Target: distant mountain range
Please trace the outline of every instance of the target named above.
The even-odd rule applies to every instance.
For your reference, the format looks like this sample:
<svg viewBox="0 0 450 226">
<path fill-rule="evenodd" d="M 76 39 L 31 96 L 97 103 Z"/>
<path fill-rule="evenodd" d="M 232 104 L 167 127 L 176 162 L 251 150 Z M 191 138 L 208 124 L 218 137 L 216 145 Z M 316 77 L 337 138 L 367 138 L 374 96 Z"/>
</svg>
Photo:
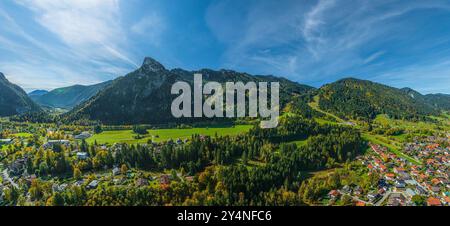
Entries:
<svg viewBox="0 0 450 226">
<path fill-rule="evenodd" d="M 51 91 L 37 90 L 32 92 L 28 94 L 30 98 L 40 105 L 44 107 L 58 108 L 69 109 L 69 110 L 94 96 L 101 90 L 111 84 L 111 81 L 110 81 L 88 86 L 76 85 L 68 87 L 60 88 Z"/>
<path fill-rule="evenodd" d="M 319 89 L 293 82 L 286 79 L 273 76 L 252 75 L 228 70 L 216 70 L 205 69 L 194 71 L 179 69 L 168 70 L 162 64 L 151 58 L 146 58 L 139 69 L 115 80 L 89 86 L 77 85 L 53 90 L 49 92 L 44 90 L 36 90 L 26 95 L 21 88 L 7 81 L 2 73 L 0 77 L 0 116 L 7 116 L 29 112 L 42 111 L 40 106 L 47 108 L 63 108 L 71 111 L 61 116 L 66 120 L 70 121 L 83 120 L 96 120 L 106 124 L 169 123 L 191 122 L 199 119 L 173 119 L 170 109 L 172 101 L 175 97 L 170 92 L 172 85 L 178 81 L 183 81 L 193 84 L 193 74 L 198 73 L 203 75 L 204 82 L 215 81 L 220 83 L 241 81 L 245 83 L 250 81 L 281 82 L 280 96 L 281 107 L 294 100 L 302 100 L 301 108 L 308 108 L 306 102 L 311 101 L 313 96 L 317 96 L 320 109 L 348 119 L 371 120 L 379 114 L 386 114 L 393 118 L 412 119 L 421 119 L 428 115 L 435 115 L 444 110 L 450 111 L 450 95 L 442 94 L 435 94 L 423 95 L 412 89 L 408 88 L 398 89 L 374 82 L 352 78 L 343 79 L 333 83 L 325 85 Z M 35 104 L 32 100 L 40 105 Z"/>
<path fill-rule="evenodd" d="M 402 90 L 412 97 L 413 99 L 417 99 L 421 101 L 426 103 L 432 107 L 436 109 L 450 110 L 450 95 L 448 94 L 431 94 L 423 95 L 416 91 L 410 88 L 403 88 Z"/>
<path fill-rule="evenodd" d="M 43 110 L 28 97 L 24 90 L 18 86 L 9 82 L 6 78 L 3 73 L 0 73 L 0 117 L 9 116 L 30 112 L 39 112 Z"/>
<path fill-rule="evenodd" d="M 35 90 L 29 93 L 28 94 L 29 97 L 38 97 L 46 94 L 49 93 L 47 90 Z"/>
<path fill-rule="evenodd" d="M 198 71 L 188 71 L 181 69 L 167 70 L 162 64 L 151 58 L 146 58 L 140 68 L 133 72 L 123 77 L 118 78 L 113 81 L 111 85 L 101 91 L 91 99 L 76 107 L 72 111 L 65 115 L 69 120 L 77 120 L 81 119 L 98 120 L 104 123 L 111 124 L 159 123 L 178 122 L 191 119 L 174 119 L 170 109 L 172 101 L 175 97 L 170 94 L 172 84 L 178 81 L 183 81 L 193 84 L 194 73 L 202 73 L 204 82 L 211 81 L 223 82 L 230 81 L 240 81 L 244 82 L 255 81 L 276 81 L 281 82 L 280 101 L 285 104 L 292 95 L 299 95 L 314 89 L 313 87 L 299 84 L 286 79 L 269 76 L 253 76 L 249 74 L 226 70 L 216 71 L 206 69 Z"/>
</svg>

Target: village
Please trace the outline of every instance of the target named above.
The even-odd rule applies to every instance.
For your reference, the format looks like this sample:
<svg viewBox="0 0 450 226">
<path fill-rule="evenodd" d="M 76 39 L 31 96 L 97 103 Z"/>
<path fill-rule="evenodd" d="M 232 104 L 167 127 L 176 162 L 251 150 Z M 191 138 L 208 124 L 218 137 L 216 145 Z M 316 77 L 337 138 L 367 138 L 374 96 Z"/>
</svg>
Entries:
<svg viewBox="0 0 450 226">
<path fill-rule="evenodd" d="M 358 158 L 364 167 L 367 167 L 369 174 L 377 174 L 380 178 L 376 187 L 373 187 L 371 191 L 364 191 L 358 186 L 345 186 L 340 189 L 329 192 L 328 197 L 333 201 L 345 196 L 350 197 L 356 206 L 445 206 L 450 205 L 450 185 L 449 181 L 450 171 L 450 156 L 449 158 L 450 148 L 448 144 L 450 136 L 438 137 L 432 136 L 420 139 L 416 138 L 413 142 L 405 144 L 403 152 L 416 161 L 401 157 L 389 151 L 387 147 L 372 143 L 369 143 L 370 153 Z M 447 144 L 443 147 L 441 144 Z"/>
<path fill-rule="evenodd" d="M 124 165 L 114 165 L 112 169 L 105 166 L 103 169 L 88 172 L 84 174 L 74 177 L 69 176 L 60 178 L 44 177 L 34 174 L 27 173 L 27 166 L 29 159 L 26 155 L 6 164 L 0 162 L 0 205 L 2 204 L 5 195 L 5 191 L 13 189 L 28 191 L 34 182 L 38 179 L 42 182 L 51 185 L 52 192 L 61 192 L 70 187 L 81 187 L 86 190 L 96 189 L 99 185 L 112 186 L 134 186 L 138 187 L 147 186 L 155 186 L 163 189 L 167 189 L 172 181 L 179 181 L 192 182 L 194 177 L 175 170 L 158 172 L 151 172 L 134 169 L 130 169 Z M 81 146 L 86 139 L 92 136 L 91 132 L 87 131 L 75 135 L 69 134 L 64 136 L 65 139 L 48 139 L 48 136 L 40 147 L 43 150 L 50 150 L 55 153 L 64 153 L 69 158 L 78 163 L 82 163 L 91 159 L 91 157 L 87 151 L 82 151 Z M 27 147 L 27 139 L 24 137 L 14 137 L 6 139 L 0 139 L 0 146 L 7 147 L 18 147 L 22 148 Z M 150 146 L 155 149 L 155 153 L 160 153 L 160 148 L 165 145 L 180 145 L 188 142 L 188 140 L 177 139 L 176 141 L 170 140 L 160 143 L 150 142 L 141 146 Z M 113 145 L 101 145 L 95 146 L 99 150 L 115 153 L 121 150 L 123 145 L 117 143 Z M 25 203 L 32 204 L 31 193 L 27 191 Z M 6 160 L 5 152 L 0 152 L 0 161 Z M 47 129 L 47 136 L 55 133 L 55 129 Z"/>
</svg>

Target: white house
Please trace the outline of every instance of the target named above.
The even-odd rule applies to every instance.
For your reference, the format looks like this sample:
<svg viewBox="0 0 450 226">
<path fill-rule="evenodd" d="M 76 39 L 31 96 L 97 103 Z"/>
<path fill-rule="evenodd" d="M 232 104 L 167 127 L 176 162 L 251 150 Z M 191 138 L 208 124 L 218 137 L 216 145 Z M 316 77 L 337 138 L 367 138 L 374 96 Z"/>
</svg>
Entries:
<svg viewBox="0 0 450 226">
<path fill-rule="evenodd" d="M 12 143 L 13 140 L 11 139 L 0 139 L 0 144 L 7 144 L 7 145 Z"/>
<path fill-rule="evenodd" d="M 79 152 L 76 154 L 78 159 L 81 160 L 85 160 L 89 157 L 88 153 L 84 152 Z"/>
<path fill-rule="evenodd" d="M 92 136 L 89 132 L 82 132 L 81 134 L 74 136 L 74 139 L 82 140 L 87 139 Z"/>
</svg>

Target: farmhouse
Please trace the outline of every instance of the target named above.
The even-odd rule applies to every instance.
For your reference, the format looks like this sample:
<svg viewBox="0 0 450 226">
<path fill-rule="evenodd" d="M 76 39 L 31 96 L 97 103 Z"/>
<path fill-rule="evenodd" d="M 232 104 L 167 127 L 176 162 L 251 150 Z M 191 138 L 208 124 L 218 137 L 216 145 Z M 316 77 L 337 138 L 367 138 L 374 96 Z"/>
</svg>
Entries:
<svg viewBox="0 0 450 226">
<path fill-rule="evenodd" d="M 441 206 L 441 203 L 439 199 L 432 197 L 431 197 L 427 199 L 427 205 L 430 206 Z"/>
<path fill-rule="evenodd" d="M 79 152 L 76 154 L 78 159 L 80 160 L 84 160 L 88 159 L 89 156 L 88 153 L 84 152 Z"/>
<path fill-rule="evenodd" d="M 74 139 L 81 140 L 87 139 L 91 137 L 92 135 L 88 132 L 82 132 L 81 134 L 74 136 Z"/>
<path fill-rule="evenodd" d="M 97 180 L 94 180 L 88 184 L 87 188 L 89 189 L 93 189 L 97 188 L 97 187 L 99 183 Z"/>
<path fill-rule="evenodd" d="M 13 139 L 0 139 L 0 144 L 4 144 L 8 145 L 12 143 Z"/>
</svg>

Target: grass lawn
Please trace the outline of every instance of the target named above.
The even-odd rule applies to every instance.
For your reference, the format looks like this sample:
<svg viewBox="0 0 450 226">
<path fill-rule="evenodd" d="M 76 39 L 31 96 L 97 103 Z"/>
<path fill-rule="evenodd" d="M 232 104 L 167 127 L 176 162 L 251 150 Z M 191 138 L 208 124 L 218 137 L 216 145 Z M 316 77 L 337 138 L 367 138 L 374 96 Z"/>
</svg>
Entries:
<svg viewBox="0 0 450 226">
<path fill-rule="evenodd" d="M 333 114 L 326 112 L 320 109 L 319 104 L 319 96 L 315 96 L 314 99 L 314 101 L 310 103 L 308 103 L 309 106 L 315 110 L 324 114 L 335 119 L 336 121 L 340 123 L 344 123 L 346 121 L 342 119 Z"/>
<path fill-rule="evenodd" d="M 405 141 L 406 143 L 408 134 L 403 134 L 394 136 L 391 137 L 399 141 L 404 143 Z"/>
<path fill-rule="evenodd" d="M 300 140 L 291 142 L 289 143 L 296 144 L 297 147 L 300 147 L 306 145 L 308 141 L 308 139 L 304 139 L 306 140 Z"/>
<path fill-rule="evenodd" d="M 196 134 L 208 136 L 215 136 L 216 134 L 220 136 L 227 136 L 225 135 L 234 136 L 243 133 L 248 132 L 252 126 L 250 125 L 239 125 L 234 127 L 214 128 L 203 128 L 181 129 L 168 129 L 148 130 L 149 134 L 145 135 L 143 139 L 134 139 L 135 135 L 132 130 L 128 130 L 106 131 L 95 135 L 86 140 L 89 143 L 93 143 L 96 141 L 100 144 L 105 144 L 124 143 L 131 144 L 148 143 L 146 142 L 154 137 L 158 136 L 158 138 L 154 138 L 153 142 L 159 142 L 166 141 L 171 139 L 175 140 L 179 138 L 180 139 L 190 138 L 191 136 Z"/>
<path fill-rule="evenodd" d="M 415 164 L 419 165 L 423 164 L 418 160 L 413 158 L 401 152 L 401 148 L 395 144 L 391 144 L 387 139 L 379 135 L 375 135 L 367 133 L 363 133 L 362 135 L 364 139 L 370 142 L 387 147 L 389 151 L 390 151 L 400 157 L 404 158 L 409 161 Z"/>
<path fill-rule="evenodd" d="M 396 127 L 408 130 L 413 130 L 411 131 L 418 130 L 426 129 L 429 130 L 436 130 L 434 131 L 440 130 L 437 124 L 429 122 L 415 122 L 404 120 L 398 120 L 389 118 L 387 115 L 378 115 L 374 121 L 375 124 L 377 124 L 381 125 L 385 127 L 390 127 L 394 128 Z M 439 118 L 441 122 L 446 122 L 445 118 L 441 117 L 443 118 Z M 445 129 L 450 129 L 450 124 L 446 123 L 448 124 Z M 437 116 L 433 118 L 437 119 Z"/>
<path fill-rule="evenodd" d="M 28 138 L 33 136 L 33 134 L 27 133 L 17 133 L 12 135 L 15 137 L 22 138 Z"/>
</svg>

